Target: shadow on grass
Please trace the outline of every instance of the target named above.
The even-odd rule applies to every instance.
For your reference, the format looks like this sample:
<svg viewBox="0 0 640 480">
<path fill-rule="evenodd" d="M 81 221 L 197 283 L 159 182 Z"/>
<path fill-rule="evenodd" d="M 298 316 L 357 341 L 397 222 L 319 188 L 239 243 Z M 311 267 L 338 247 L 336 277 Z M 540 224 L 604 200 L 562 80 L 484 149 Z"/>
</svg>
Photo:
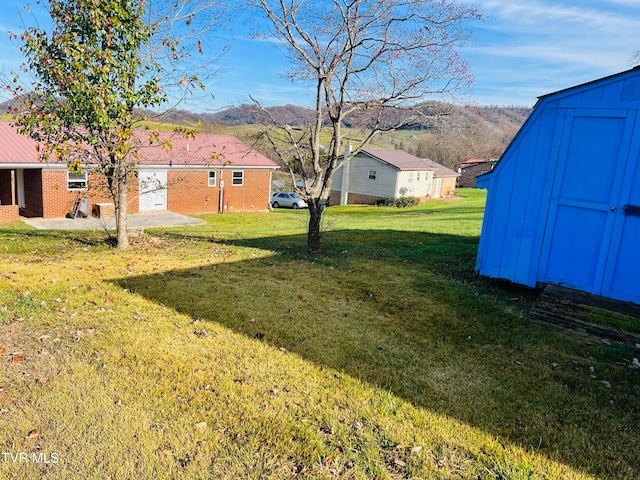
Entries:
<svg viewBox="0 0 640 480">
<path fill-rule="evenodd" d="M 592 473 L 623 477 L 639 471 L 640 447 L 634 427 L 640 424 L 637 377 L 625 366 L 614 364 L 629 352 L 619 345 L 609 345 L 528 321 L 526 313 L 538 294 L 534 291 L 482 278 L 473 271 L 478 238 L 415 232 L 350 230 L 329 232 L 324 239 L 327 250 L 322 256 L 312 257 L 304 254 L 305 236 L 223 240 L 219 244 L 269 251 L 272 255 L 175 271 L 116 280 L 116 284 L 201 321 L 216 322 L 246 336 L 292 352 L 320 366 L 335 369 L 394 393 L 417 406 L 451 416 L 509 441 Z M 592 365 L 615 387 L 608 390 L 588 376 Z M 164 233 L 165 237 L 211 242 L 210 238 Z"/>
<path fill-rule="evenodd" d="M 42 246 L 49 244 L 55 251 L 59 246 L 60 242 L 67 242 L 80 245 L 89 246 L 114 246 L 114 242 L 113 237 L 104 231 L 100 230 L 92 231 L 71 231 L 49 230 L 40 230 L 21 224 L 12 224 L 0 229 L 0 242 L 34 240 L 40 242 L 44 241 L 46 243 L 38 243 L 39 250 L 42 254 Z"/>
<path fill-rule="evenodd" d="M 460 207 L 452 207 L 448 205 L 443 205 L 440 208 L 436 207 L 428 210 L 422 209 L 409 209 L 385 207 L 387 209 L 382 212 L 370 209 L 369 206 L 362 206 L 361 212 L 356 208 L 345 207 L 344 209 L 349 215 L 376 216 L 400 216 L 404 217 L 417 216 L 431 216 L 446 215 L 459 216 L 457 215 L 469 216 L 482 215 L 485 209 L 484 206 L 473 207 L 467 205 Z"/>
</svg>

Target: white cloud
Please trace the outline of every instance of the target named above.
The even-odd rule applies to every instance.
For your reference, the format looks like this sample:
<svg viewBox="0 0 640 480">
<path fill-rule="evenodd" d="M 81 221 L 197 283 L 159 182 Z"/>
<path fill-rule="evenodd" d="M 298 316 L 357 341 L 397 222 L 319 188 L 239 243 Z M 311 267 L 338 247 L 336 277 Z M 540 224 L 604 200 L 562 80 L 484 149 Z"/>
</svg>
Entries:
<svg viewBox="0 0 640 480">
<path fill-rule="evenodd" d="M 632 8 L 640 9 L 640 1 L 638 0 L 604 0 L 604 3 Z"/>
<path fill-rule="evenodd" d="M 476 80 L 474 97 L 480 103 L 518 104 L 523 99 L 530 98 L 535 102 L 535 97 L 618 72 L 630 68 L 632 55 L 640 49 L 640 41 L 635 41 L 640 31 L 640 16 L 636 9 L 640 7 L 640 0 L 583 0 L 579 3 L 566 1 L 552 2 L 545 0 L 515 0 L 508 2 L 493 0 L 479 0 L 474 3 L 485 16 L 485 22 L 471 26 L 477 33 L 471 45 L 463 50 L 464 57 L 468 59 Z M 496 95 L 495 101 L 490 101 L 490 95 Z"/>
</svg>

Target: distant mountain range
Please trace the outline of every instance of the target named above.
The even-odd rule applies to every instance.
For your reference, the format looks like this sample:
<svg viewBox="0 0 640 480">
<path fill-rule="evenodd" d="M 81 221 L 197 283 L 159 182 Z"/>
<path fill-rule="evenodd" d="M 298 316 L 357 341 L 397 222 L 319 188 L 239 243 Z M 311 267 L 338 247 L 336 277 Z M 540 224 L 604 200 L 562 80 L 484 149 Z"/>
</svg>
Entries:
<svg viewBox="0 0 640 480">
<path fill-rule="evenodd" d="M 186 110 L 174 109 L 160 114 L 148 111 L 144 113 L 154 120 L 166 123 L 174 123 L 184 125 L 191 125 L 199 123 L 230 126 L 261 124 L 267 116 L 252 105 L 242 105 L 237 107 L 231 107 L 215 113 L 194 113 Z M 533 108 L 517 106 L 448 106 L 457 114 L 472 122 L 477 121 L 483 121 L 496 126 L 499 130 L 506 130 L 519 129 L 531 112 Z M 265 107 L 265 110 L 279 123 L 298 127 L 313 118 L 314 111 L 295 105 Z M 0 103 L 0 112 L 5 113 L 12 107 L 16 106 L 14 101 L 10 100 Z"/>
<path fill-rule="evenodd" d="M 200 113 L 196 114 L 183 110 L 172 110 L 160 115 L 159 120 L 167 122 L 179 122 L 192 123 L 199 120 L 204 123 L 233 126 L 262 123 L 265 118 L 265 114 L 256 109 L 253 105 L 242 105 L 237 107 L 233 107 L 214 113 Z M 532 108 L 516 106 L 503 107 L 499 106 L 456 106 L 446 105 L 441 111 L 455 112 L 471 119 L 475 116 L 500 128 L 519 128 L 530 115 Z M 265 107 L 265 110 L 279 123 L 294 126 L 303 125 L 314 116 L 314 111 L 295 105 Z"/>
<path fill-rule="evenodd" d="M 406 128 L 401 132 L 381 134 L 375 141 L 375 148 L 402 149 L 422 158 L 430 158 L 450 168 L 456 168 L 461 163 L 472 157 L 487 158 L 498 158 L 532 112 L 532 108 L 517 106 L 456 106 L 448 104 L 433 104 L 423 107 L 433 114 L 433 122 L 425 127 Z M 207 131 L 222 130 L 226 133 L 235 134 L 247 143 L 254 144 L 251 134 L 241 127 L 248 125 L 259 125 L 268 121 L 270 115 L 277 123 L 298 127 L 305 125 L 314 115 L 314 111 L 295 105 L 273 106 L 265 109 L 268 114 L 262 112 L 252 105 L 243 105 L 212 113 L 195 113 L 185 110 L 173 109 L 161 114 L 148 111 L 139 111 L 152 121 L 201 128 Z M 11 100 L 0 104 L 0 111 L 7 112 L 10 106 L 15 106 Z M 348 117 L 345 122 L 346 127 L 352 126 Z M 393 115 L 404 115 L 400 110 Z M 263 151 L 268 154 L 273 152 Z"/>
</svg>

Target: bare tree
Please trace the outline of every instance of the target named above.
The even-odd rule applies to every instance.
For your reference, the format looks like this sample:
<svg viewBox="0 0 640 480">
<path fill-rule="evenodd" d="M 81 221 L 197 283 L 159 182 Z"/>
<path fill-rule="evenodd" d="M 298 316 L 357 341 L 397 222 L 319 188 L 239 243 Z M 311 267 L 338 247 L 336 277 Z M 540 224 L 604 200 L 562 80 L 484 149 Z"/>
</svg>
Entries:
<svg viewBox="0 0 640 480">
<path fill-rule="evenodd" d="M 296 188 L 309 204 L 308 250 L 312 253 L 320 252 L 320 228 L 323 210 L 328 200 L 335 171 L 368 144 L 376 133 L 428 122 L 432 112 L 424 106 L 423 99 L 451 95 L 469 86 L 472 81 L 467 65 L 459 56 L 457 50 L 470 36 L 465 26 L 467 20 L 482 17 L 474 9 L 450 0 L 323 0 L 312 2 L 304 0 L 250 0 L 251 4 L 266 16 L 275 41 L 286 49 L 293 67 L 288 73 L 292 80 L 306 83 L 314 93 L 314 117 L 304 129 L 293 129 L 272 119 L 272 127 L 267 133 L 280 158 L 294 179 L 296 172 L 302 176 L 304 186 Z M 342 155 L 344 120 L 362 128 L 359 145 Z"/>
</svg>

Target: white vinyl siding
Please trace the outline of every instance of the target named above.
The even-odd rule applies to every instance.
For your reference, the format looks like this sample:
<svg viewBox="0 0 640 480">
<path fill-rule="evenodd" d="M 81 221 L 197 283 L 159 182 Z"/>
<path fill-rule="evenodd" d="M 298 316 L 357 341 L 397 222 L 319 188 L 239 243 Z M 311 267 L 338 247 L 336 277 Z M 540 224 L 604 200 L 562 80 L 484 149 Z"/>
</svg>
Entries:
<svg viewBox="0 0 640 480">
<path fill-rule="evenodd" d="M 433 172 L 429 170 L 422 171 L 406 171 L 398 172 L 398 187 L 396 196 L 408 196 L 425 197 L 430 194 L 431 184 L 431 180 Z"/>
<path fill-rule="evenodd" d="M 349 191 L 353 193 L 378 197 L 394 196 L 397 170 L 393 167 L 382 163 L 370 157 L 357 156 L 350 160 L 346 166 L 350 167 L 349 184 L 350 182 Z M 342 178 L 342 168 L 333 176 Z M 375 180 L 369 179 L 371 171 L 375 171 Z"/>
<path fill-rule="evenodd" d="M 358 155 L 335 172 L 332 187 L 332 191 L 342 191 L 344 179 L 343 168 L 349 168 L 348 180 L 350 193 L 379 197 L 387 197 L 412 196 L 427 197 L 430 193 L 433 175 L 433 170 L 428 169 L 422 170 L 400 171 L 396 168 L 365 155 Z M 370 178 L 375 171 L 375 180 Z M 411 176 L 412 181 L 408 181 Z"/>
</svg>

